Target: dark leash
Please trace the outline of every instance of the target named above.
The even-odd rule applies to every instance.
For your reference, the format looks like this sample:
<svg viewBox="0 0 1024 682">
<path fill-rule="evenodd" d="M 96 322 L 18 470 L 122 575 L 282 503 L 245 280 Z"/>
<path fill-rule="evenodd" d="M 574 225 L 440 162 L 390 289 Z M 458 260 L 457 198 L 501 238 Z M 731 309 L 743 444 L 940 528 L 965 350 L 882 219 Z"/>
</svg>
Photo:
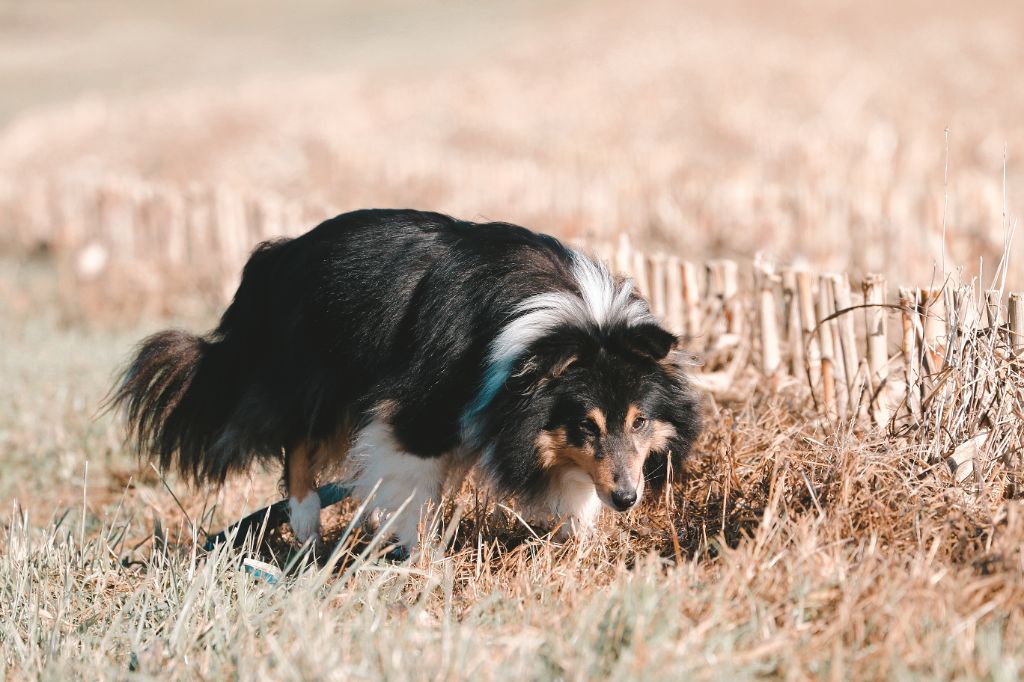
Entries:
<svg viewBox="0 0 1024 682">
<path fill-rule="evenodd" d="M 248 536 L 258 537 L 268 530 L 276 528 L 289 520 L 289 500 L 285 498 L 252 513 L 218 533 L 208 536 L 204 547 L 205 551 L 211 551 L 219 544 L 226 544 L 233 532 L 232 547 L 236 549 L 244 545 Z M 342 484 L 339 480 L 325 484 L 317 490 L 321 510 L 345 499 L 351 495 L 352 488 Z"/>
</svg>

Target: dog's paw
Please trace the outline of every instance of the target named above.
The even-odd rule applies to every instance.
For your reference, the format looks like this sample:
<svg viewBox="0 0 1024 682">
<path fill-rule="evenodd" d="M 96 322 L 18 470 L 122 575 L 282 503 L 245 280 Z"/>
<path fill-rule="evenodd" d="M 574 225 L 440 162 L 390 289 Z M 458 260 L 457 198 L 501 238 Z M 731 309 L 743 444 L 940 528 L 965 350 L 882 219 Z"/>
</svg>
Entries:
<svg viewBox="0 0 1024 682">
<path fill-rule="evenodd" d="M 552 539 L 557 542 L 563 543 L 573 539 L 581 540 L 591 537 L 595 531 L 595 524 L 590 519 L 582 519 L 575 517 L 566 517 L 553 526 Z"/>
<path fill-rule="evenodd" d="M 362 520 L 363 530 L 371 537 L 380 534 L 386 525 L 387 538 L 382 538 L 378 547 L 391 546 L 386 555 L 389 560 L 398 561 L 405 561 L 418 550 L 420 544 L 418 519 L 414 517 L 406 510 L 396 517 L 392 511 L 376 508 L 366 514 Z"/>
<path fill-rule="evenodd" d="M 315 541 L 319 539 L 320 529 L 320 503 L 318 495 L 310 492 L 303 500 L 299 501 L 294 497 L 290 498 L 289 503 L 290 514 L 289 523 L 296 539 L 301 545 L 312 539 Z"/>
</svg>

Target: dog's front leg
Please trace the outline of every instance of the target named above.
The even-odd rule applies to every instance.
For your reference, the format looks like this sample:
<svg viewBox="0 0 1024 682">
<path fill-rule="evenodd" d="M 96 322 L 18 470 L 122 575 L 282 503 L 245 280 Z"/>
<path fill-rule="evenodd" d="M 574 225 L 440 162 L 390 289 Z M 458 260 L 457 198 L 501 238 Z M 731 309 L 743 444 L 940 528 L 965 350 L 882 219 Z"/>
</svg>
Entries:
<svg viewBox="0 0 1024 682">
<path fill-rule="evenodd" d="M 444 485 L 449 473 L 451 459 L 447 456 L 423 457 L 407 453 L 398 445 L 390 428 L 384 421 L 374 420 L 362 430 L 352 451 L 352 458 L 355 474 L 352 480 L 355 495 L 368 502 L 369 516 L 365 525 L 373 533 L 379 532 L 388 523 L 388 532 L 407 554 L 419 548 L 420 527 L 430 528 L 439 506 Z"/>
</svg>

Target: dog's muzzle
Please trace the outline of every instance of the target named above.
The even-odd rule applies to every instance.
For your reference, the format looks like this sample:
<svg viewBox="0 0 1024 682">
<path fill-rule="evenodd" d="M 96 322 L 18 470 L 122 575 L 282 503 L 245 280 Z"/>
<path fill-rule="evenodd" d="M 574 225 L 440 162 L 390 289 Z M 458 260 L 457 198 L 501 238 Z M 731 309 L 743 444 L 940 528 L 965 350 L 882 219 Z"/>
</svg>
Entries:
<svg viewBox="0 0 1024 682">
<path fill-rule="evenodd" d="M 611 495 L 611 500 L 616 511 L 625 511 L 632 507 L 637 501 L 637 494 L 636 489 L 615 489 Z"/>
</svg>

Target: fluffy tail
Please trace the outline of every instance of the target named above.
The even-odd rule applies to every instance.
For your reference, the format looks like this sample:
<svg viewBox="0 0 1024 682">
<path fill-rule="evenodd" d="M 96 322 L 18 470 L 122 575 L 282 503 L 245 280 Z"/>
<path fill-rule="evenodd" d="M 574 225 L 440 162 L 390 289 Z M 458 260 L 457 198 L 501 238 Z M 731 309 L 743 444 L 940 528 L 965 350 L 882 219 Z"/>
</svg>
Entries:
<svg viewBox="0 0 1024 682">
<path fill-rule="evenodd" d="M 269 405 L 253 382 L 253 368 L 260 366 L 261 341 L 267 337 L 266 309 L 277 270 L 290 239 L 262 243 L 254 251 L 244 269 L 239 289 L 216 330 L 204 337 L 177 330 L 163 331 L 143 340 L 107 405 L 123 412 L 127 420 L 128 438 L 140 455 L 158 458 L 162 470 L 174 470 L 196 483 L 221 484 L 229 473 L 247 470 L 254 460 L 279 458 L 291 435 L 279 409 Z"/>
<path fill-rule="evenodd" d="M 140 455 L 158 458 L 162 470 L 175 470 L 194 482 L 222 483 L 227 474 L 248 465 L 248 459 L 240 452 L 237 441 L 227 447 L 231 411 L 237 403 L 240 391 L 235 364 L 221 342 L 207 340 L 183 331 L 167 330 L 149 337 L 142 342 L 109 402 L 111 408 L 123 411 L 127 421 L 128 439 Z"/>
</svg>

